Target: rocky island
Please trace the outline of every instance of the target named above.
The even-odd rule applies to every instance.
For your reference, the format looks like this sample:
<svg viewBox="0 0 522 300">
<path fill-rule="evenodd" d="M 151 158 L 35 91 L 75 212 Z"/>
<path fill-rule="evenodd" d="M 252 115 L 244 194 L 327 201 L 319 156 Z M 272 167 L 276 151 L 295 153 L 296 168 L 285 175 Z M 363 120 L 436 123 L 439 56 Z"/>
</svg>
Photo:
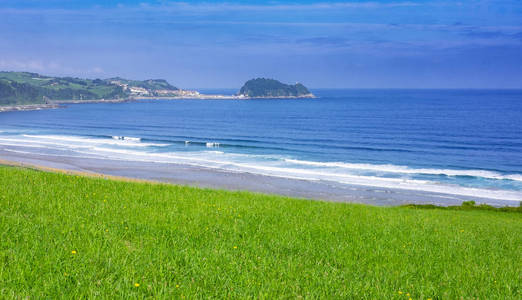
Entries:
<svg viewBox="0 0 522 300">
<path fill-rule="evenodd" d="M 239 96 L 250 98 L 313 98 L 314 96 L 305 86 L 299 83 L 292 85 L 285 84 L 273 79 L 261 78 L 255 78 L 257 79 L 252 79 L 246 82 L 240 90 L 239 92 Z"/>
</svg>

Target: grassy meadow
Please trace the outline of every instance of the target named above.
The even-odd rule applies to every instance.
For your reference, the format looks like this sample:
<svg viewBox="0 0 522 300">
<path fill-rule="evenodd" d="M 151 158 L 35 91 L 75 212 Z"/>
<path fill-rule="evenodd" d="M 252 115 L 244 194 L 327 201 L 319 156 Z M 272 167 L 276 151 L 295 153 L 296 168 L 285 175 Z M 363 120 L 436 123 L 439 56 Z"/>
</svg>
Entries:
<svg viewBox="0 0 522 300">
<path fill-rule="evenodd" d="M 369 299 L 521 299 L 522 263 L 522 213 L 478 210 L 425 209 L 406 207 L 383 207 L 304 200 L 244 192 L 233 192 L 160 184 L 127 182 L 68 175 L 9 167 L 0 167 L 0 298 L 162 298 L 344 298 Z"/>
</svg>

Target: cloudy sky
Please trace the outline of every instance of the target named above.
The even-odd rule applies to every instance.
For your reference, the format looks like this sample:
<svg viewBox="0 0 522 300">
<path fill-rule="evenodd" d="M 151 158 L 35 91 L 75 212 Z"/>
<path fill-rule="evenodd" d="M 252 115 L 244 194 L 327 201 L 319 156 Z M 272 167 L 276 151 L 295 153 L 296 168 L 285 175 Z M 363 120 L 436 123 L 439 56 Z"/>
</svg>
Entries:
<svg viewBox="0 0 522 300">
<path fill-rule="evenodd" d="M 426 0 L 404 1 L 377 0 L 369 1 L 178 1 L 36 0 L 0 0 L 0 70 L 24 70 L 46 74 L 96 78 L 119 76 L 136 79 L 163 78 L 182 88 L 226 87 L 237 88 L 252 77 L 271 77 L 290 83 L 298 81 L 312 88 L 328 87 L 341 88 L 522 88 L 522 0 L 484 0 L 450 1 Z"/>
</svg>

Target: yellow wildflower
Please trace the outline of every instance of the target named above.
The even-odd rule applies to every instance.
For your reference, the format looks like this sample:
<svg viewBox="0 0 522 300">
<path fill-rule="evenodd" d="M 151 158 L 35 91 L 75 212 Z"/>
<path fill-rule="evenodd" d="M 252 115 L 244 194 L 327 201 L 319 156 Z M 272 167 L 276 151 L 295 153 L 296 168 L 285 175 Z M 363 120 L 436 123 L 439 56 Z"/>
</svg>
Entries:
<svg viewBox="0 0 522 300">
<path fill-rule="evenodd" d="M 235 249 L 237 249 L 237 246 L 232 247 Z"/>
<path fill-rule="evenodd" d="M 135 287 L 139 287 L 141 285 L 139 283 L 135 283 L 134 285 Z"/>
<path fill-rule="evenodd" d="M 71 253 L 73 254 L 77 254 L 77 251 L 76 250 L 72 250 Z"/>
<path fill-rule="evenodd" d="M 179 286 L 180 285 L 176 284 L 176 288 L 179 288 Z"/>
</svg>

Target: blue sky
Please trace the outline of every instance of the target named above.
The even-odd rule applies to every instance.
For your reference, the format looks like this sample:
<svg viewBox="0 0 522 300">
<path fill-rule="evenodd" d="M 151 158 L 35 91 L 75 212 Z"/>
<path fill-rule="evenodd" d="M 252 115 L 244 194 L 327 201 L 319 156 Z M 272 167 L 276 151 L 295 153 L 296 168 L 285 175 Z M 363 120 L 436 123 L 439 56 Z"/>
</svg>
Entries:
<svg viewBox="0 0 522 300">
<path fill-rule="evenodd" d="M 522 0 L 485 0 L 451 1 L 426 0 L 410 1 L 225 1 L 173 1 L 1 0 L 0 5 L 0 70 L 25 70 L 46 74 L 98 78 L 118 76 L 137 79 L 164 78 L 175 85 L 184 88 L 222 87 L 239 88 L 245 80 L 255 77 L 269 77 L 292 83 L 298 81 L 310 87 L 361 88 L 522 88 Z"/>
</svg>

